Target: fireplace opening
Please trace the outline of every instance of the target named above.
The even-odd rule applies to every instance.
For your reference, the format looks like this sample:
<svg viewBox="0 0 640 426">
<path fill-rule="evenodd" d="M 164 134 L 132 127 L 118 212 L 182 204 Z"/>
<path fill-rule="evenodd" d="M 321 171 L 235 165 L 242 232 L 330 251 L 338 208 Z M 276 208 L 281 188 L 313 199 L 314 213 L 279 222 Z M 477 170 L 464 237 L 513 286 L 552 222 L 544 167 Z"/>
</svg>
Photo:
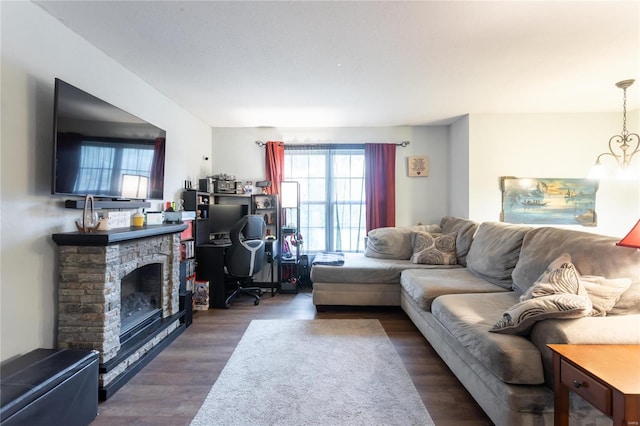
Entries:
<svg viewBox="0 0 640 426">
<path fill-rule="evenodd" d="M 162 263 L 153 263 L 138 268 L 122 278 L 121 283 L 120 335 L 120 343 L 123 344 L 128 340 L 150 324 L 160 319 L 162 314 L 161 283 Z"/>
</svg>

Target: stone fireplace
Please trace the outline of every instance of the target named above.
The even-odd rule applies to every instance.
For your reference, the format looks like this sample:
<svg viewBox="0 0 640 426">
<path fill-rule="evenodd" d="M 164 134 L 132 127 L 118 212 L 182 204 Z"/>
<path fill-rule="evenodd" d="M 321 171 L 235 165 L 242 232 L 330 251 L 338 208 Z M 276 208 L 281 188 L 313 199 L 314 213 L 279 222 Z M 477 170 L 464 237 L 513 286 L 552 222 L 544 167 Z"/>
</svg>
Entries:
<svg viewBox="0 0 640 426">
<path fill-rule="evenodd" d="M 57 347 L 61 349 L 94 349 L 100 352 L 100 397 L 105 400 L 182 332 L 184 327 L 180 320 L 183 314 L 179 306 L 179 282 L 180 232 L 185 225 L 151 227 L 147 232 L 137 231 L 119 232 L 109 231 L 93 234 L 54 234 L 54 239 L 59 247 L 58 327 Z"/>
</svg>

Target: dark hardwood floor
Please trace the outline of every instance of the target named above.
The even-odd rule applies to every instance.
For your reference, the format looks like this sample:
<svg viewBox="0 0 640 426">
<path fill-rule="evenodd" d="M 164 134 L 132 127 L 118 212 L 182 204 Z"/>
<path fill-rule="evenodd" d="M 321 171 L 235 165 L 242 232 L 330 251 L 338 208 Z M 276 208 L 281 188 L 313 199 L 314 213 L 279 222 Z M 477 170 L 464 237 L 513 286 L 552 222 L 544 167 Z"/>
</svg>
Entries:
<svg viewBox="0 0 640 426">
<path fill-rule="evenodd" d="M 311 293 L 307 291 L 295 295 L 279 294 L 274 297 L 264 294 L 258 307 L 248 298 L 236 299 L 229 310 L 215 309 L 195 313 L 193 324 L 169 346 L 108 400 L 99 404 L 99 415 L 91 425 L 105 425 L 189 425 L 219 374 L 222 370 L 251 320 L 258 319 L 371 318 L 379 319 L 401 358 L 436 425 L 476 426 L 493 424 L 488 418 L 400 308 L 383 309 L 341 308 L 317 313 L 311 299 Z M 264 359 L 264 368 L 269 368 L 269 359 Z M 211 425 L 217 424 L 216 419 L 211 419 Z"/>
</svg>

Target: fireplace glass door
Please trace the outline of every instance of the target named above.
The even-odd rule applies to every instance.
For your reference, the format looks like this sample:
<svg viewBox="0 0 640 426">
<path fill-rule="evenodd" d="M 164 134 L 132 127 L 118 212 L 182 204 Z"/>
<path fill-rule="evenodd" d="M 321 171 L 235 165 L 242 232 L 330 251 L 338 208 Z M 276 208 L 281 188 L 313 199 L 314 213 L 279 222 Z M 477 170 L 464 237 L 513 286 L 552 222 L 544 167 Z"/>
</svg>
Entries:
<svg viewBox="0 0 640 426">
<path fill-rule="evenodd" d="M 161 293 L 161 282 L 162 264 L 156 263 L 143 266 L 126 275 L 121 281 L 121 321 L 120 340 L 123 344 L 126 336 L 132 335 L 136 330 L 144 327 L 156 319 L 161 317 L 162 310 Z"/>
</svg>

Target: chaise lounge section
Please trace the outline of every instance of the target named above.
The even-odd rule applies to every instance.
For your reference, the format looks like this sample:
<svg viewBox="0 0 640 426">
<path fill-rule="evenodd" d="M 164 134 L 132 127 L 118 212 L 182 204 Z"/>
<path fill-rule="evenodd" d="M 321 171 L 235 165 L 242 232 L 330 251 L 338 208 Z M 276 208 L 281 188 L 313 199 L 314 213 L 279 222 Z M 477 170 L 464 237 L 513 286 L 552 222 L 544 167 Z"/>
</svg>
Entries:
<svg viewBox="0 0 640 426">
<path fill-rule="evenodd" d="M 553 375 L 550 350 L 545 346 L 552 343 L 597 344 L 640 344 L 640 250 L 615 246 L 617 239 L 585 232 L 547 227 L 538 228 L 489 222 L 478 224 L 463 218 L 443 218 L 440 225 L 441 232 L 432 232 L 433 239 L 455 232 L 457 265 L 414 265 L 417 246 L 415 234 L 428 231 L 400 229 L 400 233 L 408 233 L 410 238 L 403 240 L 413 251 L 409 259 L 370 258 L 369 243 L 380 246 L 380 233 L 391 234 L 392 230 L 373 232 L 374 241 L 367 242 L 368 254 L 345 256 L 346 275 L 339 275 L 338 266 L 313 265 L 311 273 L 314 284 L 314 303 L 341 305 L 394 305 L 396 300 L 437 352 L 496 425 L 553 425 Z M 355 269 L 373 264 L 388 269 L 398 268 L 399 281 L 387 277 L 384 296 L 377 288 L 384 283 L 347 282 L 331 283 L 328 278 L 375 276 Z M 571 418 L 575 425 L 611 425 L 611 420 L 580 399 L 572 397 Z M 323 278 L 320 294 L 316 299 L 316 281 Z M 332 284 L 338 284 L 336 293 L 331 297 Z M 386 296 L 386 303 L 368 303 L 381 301 Z"/>
<path fill-rule="evenodd" d="M 373 230 L 367 235 L 366 253 L 344 253 L 345 263 L 341 266 L 313 264 L 311 271 L 311 279 L 313 283 L 313 303 L 318 307 L 337 305 L 356 306 L 400 306 L 400 276 L 403 271 L 411 269 L 458 269 L 464 267 L 467 253 L 474 233 L 478 226 L 475 222 L 444 217 L 440 225 L 420 225 L 405 227 L 384 228 Z M 457 263 L 453 265 L 418 264 L 411 261 L 412 252 L 411 235 L 416 232 L 442 234 L 457 233 L 456 248 Z"/>
</svg>

